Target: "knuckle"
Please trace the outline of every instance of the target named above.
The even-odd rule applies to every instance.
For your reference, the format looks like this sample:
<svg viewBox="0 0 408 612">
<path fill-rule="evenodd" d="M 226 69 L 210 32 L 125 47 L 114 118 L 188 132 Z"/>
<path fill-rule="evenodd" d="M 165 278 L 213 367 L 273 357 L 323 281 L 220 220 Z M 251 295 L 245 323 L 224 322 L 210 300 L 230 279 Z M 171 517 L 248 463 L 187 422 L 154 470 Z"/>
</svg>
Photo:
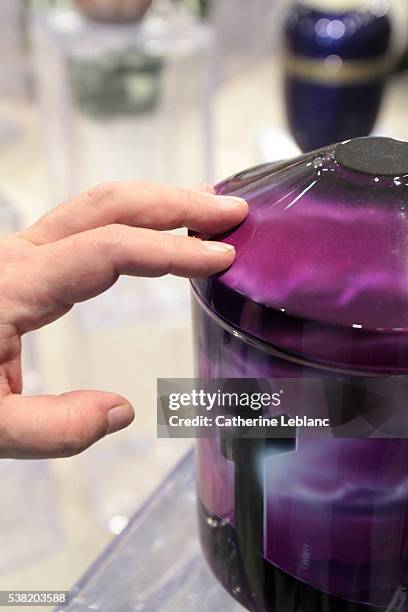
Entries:
<svg viewBox="0 0 408 612">
<path fill-rule="evenodd" d="M 14 244 L 11 240 L 9 243 L 3 242 L 0 246 L 0 267 L 2 271 L 0 278 L 0 321 L 14 321 L 19 308 L 25 297 L 31 292 L 32 288 L 26 277 L 27 270 L 32 270 L 36 260 L 36 258 L 32 248 L 26 249 L 23 240 L 21 240 L 22 245 L 19 244 L 20 240 L 16 240 Z"/>
<path fill-rule="evenodd" d="M 59 454 L 62 458 L 66 457 L 70 457 L 81 454 L 85 450 L 87 449 L 89 445 L 88 441 L 83 438 L 79 436 L 75 436 L 77 437 L 67 438 L 63 441 L 62 448 L 61 452 Z"/>
<path fill-rule="evenodd" d="M 99 228 L 95 230 L 96 238 L 96 242 L 98 247 L 104 250 L 109 249 L 116 249 L 120 246 L 124 239 L 125 233 L 125 227 L 119 224 L 110 224 L 103 227 Z"/>
<path fill-rule="evenodd" d="M 90 433 L 86 417 L 83 409 L 79 406 L 74 407 L 70 401 L 67 408 L 67 414 L 60 453 L 60 457 L 68 457 L 80 454 L 90 446 L 94 440 L 91 439 Z M 73 427 L 73 423 L 75 420 L 75 427 Z"/>
<path fill-rule="evenodd" d="M 178 235 L 174 235 L 172 237 L 173 239 L 172 243 L 173 252 L 180 254 L 186 251 L 186 246 L 189 242 L 187 238 L 184 236 Z"/>
<path fill-rule="evenodd" d="M 117 191 L 117 183 L 110 181 L 101 183 L 85 192 L 85 196 L 89 202 L 93 205 L 98 207 L 103 206 L 115 200 L 115 196 Z"/>
<path fill-rule="evenodd" d="M 175 239 L 176 237 L 169 234 L 163 233 L 160 237 L 160 261 L 157 267 L 156 271 L 155 276 L 162 276 L 167 274 L 171 272 L 174 266 L 174 262 L 177 258 L 177 254 L 178 246 Z"/>
<path fill-rule="evenodd" d="M 192 190 L 181 186 L 178 190 L 178 199 L 181 204 L 184 211 L 186 211 L 190 208 L 195 204 L 197 198 L 197 194 Z"/>
<path fill-rule="evenodd" d="M 210 194 L 215 195 L 215 190 L 214 186 L 207 182 L 202 182 L 202 183 L 198 185 L 198 191 L 204 194 Z"/>
<path fill-rule="evenodd" d="M 166 234 L 164 237 L 164 243 L 165 249 L 168 255 L 171 260 L 178 256 L 181 251 L 183 246 L 182 237 L 176 235 Z"/>
<path fill-rule="evenodd" d="M 5 402 L 3 399 L 0 403 L 0 448 L 6 447 L 8 442 L 10 438 L 10 430 L 7 418 L 7 414 L 8 410 Z M 2 387 L 6 381 L 2 380 Z"/>
<path fill-rule="evenodd" d="M 188 259 L 189 257 L 188 249 L 186 249 L 186 238 L 182 236 L 172 235 L 167 235 L 164 243 L 166 255 L 163 273 L 170 273 L 174 271 L 174 269 L 180 267 L 184 261 Z"/>
</svg>

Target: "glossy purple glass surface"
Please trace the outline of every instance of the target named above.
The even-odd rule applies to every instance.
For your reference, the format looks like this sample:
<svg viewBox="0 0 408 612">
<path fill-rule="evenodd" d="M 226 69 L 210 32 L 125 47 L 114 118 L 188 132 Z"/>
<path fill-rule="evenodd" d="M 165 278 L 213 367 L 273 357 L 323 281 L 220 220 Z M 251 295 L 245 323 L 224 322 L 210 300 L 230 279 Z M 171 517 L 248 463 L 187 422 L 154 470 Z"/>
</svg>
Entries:
<svg viewBox="0 0 408 612">
<path fill-rule="evenodd" d="M 266 456 L 262 447 L 255 449 L 256 460 L 241 446 L 244 478 L 255 482 L 255 489 L 245 490 L 248 485 L 234 462 L 225 458 L 221 439 L 200 439 L 197 445 L 197 476 L 199 499 L 209 515 L 206 522 L 212 525 L 211 516 L 225 521 L 238 533 L 240 545 L 258 532 L 258 546 L 251 544 L 236 553 L 242 565 L 254 566 L 253 559 L 262 556 L 275 568 L 320 592 L 322 600 L 303 593 L 300 597 L 304 612 L 362 612 L 378 606 L 383 611 L 408 581 L 408 440 L 306 439 L 300 441 L 296 452 Z M 238 378 L 264 377 L 271 378 L 316 376 L 316 370 L 273 355 L 251 344 L 226 329 L 196 301 L 194 305 L 197 374 L 204 379 L 225 377 Z M 262 570 L 258 569 L 259 579 L 247 570 L 243 570 L 241 589 L 245 597 L 241 602 L 251 610 L 267 610 L 273 612 L 296 612 L 291 597 L 288 604 L 279 599 L 279 592 L 267 595 L 262 582 Z M 209 561 L 220 578 L 219 566 L 224 567 L 224 583 L 228 589 L 233 572 L 228 561 L 233 552 L 224 545 L 219 526 L 211 531 L 206 524 L 204 548 L 210 547 Z M 262 505 L 265 509 L 263 525 L 253 516 L 257 487 L 264 486 Z M 330 603 L 323 598 L 328 594 L 343 602 Z M 289 591 L 295 593 L 300 587 L 291 584 Z M 247 592 L 255 592 L 257 597 L 253 601 Z M 350 602 L 360 604 L 362 608 L 352 608 Z M 297 405 L 296 413 L 302 414 L 302 406 Z M 329 372 L 319 372 L 320 376 L 331 376 Z M 237 518 L 239 505 L 242 519 Z M 408 605 L 398 610 L 408 610 Z"/>
<path fill-rule="evenodd" d="M 408 175 L 382 176 L 353 171 L 340 165 L 336 159 L 334 146 L 283 164 L 262 167 L 239 175 L 219 185 L 218 193 L 239 195 L 249 200 L 250 212 L 246 222 L 222 239 L 236 247 L 237 259 L 233 266 L 221 276 L 195 283 L 198 292 L 218 314 L 244 331 L 275 346 L 308 358 L 344 367 L 354 366 L 371 371 L 405 370 L 408 366 Z"/>
<path fill-rule="evenodd" d="M 334 146 L 298 159 L 247 171 L 219 185 L 218 192 L 245 196 L 251 208 L 247 221 L 221 239 L 237 247 L 237 259 L 230 269 L 217 277 L 193 282 L 197 373 L 201 378 L 300 378 L 318 375 L 328 379 L 340 372 L 393 375 L 407 372 L 408 365 L 408 236 L 407 217 L 408 191 L 407 143 L 368 138 L 362 144 Z M 408 444 L 407 439 L 302 439 L 296 448 L 267 454 L 261 442 L 218 440 L 199 440 L 197 454 L 198 486 L 204 550 L 220 581 L 249 609 L 276 612 L 360 612 L 376 610 L 408 610 L 406 591 L 408 580 Z"/>
</svg>

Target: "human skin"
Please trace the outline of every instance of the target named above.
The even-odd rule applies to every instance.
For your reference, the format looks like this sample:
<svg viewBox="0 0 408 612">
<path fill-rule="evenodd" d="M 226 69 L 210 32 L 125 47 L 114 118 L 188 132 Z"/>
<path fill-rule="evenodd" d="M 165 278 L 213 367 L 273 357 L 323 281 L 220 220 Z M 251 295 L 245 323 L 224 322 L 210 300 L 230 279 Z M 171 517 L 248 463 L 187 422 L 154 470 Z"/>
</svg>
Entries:
<svg viewBox="0 0 408 612">
<path fill-rule="evenodd" d="M 24 396 L 21 366 L 21 339 L 24 334 L 53 322 L 71 310 L 74 304 L 94 297 L 110 288 L 121 275 L 157 277 L 170 273 L 182 277 L 200 278 L 217 273 L 231 265 L 235 257 L 234 248 L 222 243 L 167 233 L 163 231 L 183 227 L 208 234 L 219 234 L 239 224 L 247 214 L 247 202 L 238 198 L 216 196 L 210 186 L 197 190 L 183 189 L 146 182 L 104 183 L 52 210 L 29 228 L 0 240 L 0 458 L 38 458 L 61 457 L 78 454 L 98 440 L 129 425 L 134 420 L 134 409 L 125 398 L 115 393 L 88 390 L 34 397 Z"/>
</svg>

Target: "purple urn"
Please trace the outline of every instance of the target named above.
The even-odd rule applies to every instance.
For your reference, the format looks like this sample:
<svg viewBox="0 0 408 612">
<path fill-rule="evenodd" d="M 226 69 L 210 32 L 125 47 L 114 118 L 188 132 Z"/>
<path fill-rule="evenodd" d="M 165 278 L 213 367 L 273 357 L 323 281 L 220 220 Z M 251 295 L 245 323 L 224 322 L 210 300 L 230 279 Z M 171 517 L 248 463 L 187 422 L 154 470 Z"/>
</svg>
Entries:
<svg viewBox="0 0 408 612">
<path fill-rule="evenodd" d="M 235 245 L 237 260 L 224 274 L 192 282 L 197 376 L 203 379 L 306 379 L 317 375 L 324 381 L 337 381 L 331 392 L 349 415 L 363 406 L 370 410 L 371 393 L 354 394 L 355 381 L 371 378 L 393 384 L 393 403 L 408 403 L 408 303 L 408 143 L 386 138 L 358 138 L 324 148 L 289 161 L 260 166 L 239 174 L 217 185 L 217 193 L 242 196 L 249 202 L 249 216 L 238 228 L 216 239 Z M 224 439 L 220 436 L 197 441 L 197 468 L 200 530 L 204 552 L 215 574 L 229 592 L 248 610 L 278 612 L 341 612 L 408 611 L 408 441 L 404 435 L 280 439 L 273 442 L 261 439 Z M 386 422 L 386 407 L 382 406 L 382 420 Z"/>
</svg>

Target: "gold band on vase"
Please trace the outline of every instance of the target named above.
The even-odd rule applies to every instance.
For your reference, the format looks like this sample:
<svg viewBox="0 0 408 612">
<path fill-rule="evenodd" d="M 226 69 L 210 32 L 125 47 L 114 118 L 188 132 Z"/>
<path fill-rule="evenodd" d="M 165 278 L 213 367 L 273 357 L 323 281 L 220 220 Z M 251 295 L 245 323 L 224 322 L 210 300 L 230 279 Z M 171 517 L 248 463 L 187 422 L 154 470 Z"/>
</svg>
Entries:
<svg viewBox="0 0 408 612">
<path fill-rule="evenodd" d="M 304 81 L 334 86 L 350 86 L 382 79 L 387 75 L 391 73 L 396 63 L 395 58 L 389 54 L 368 60 L 343 60 L 337 55 L 329 55 L 328 57 L 315 59 L 294 55 L 296 54 L 285 53 L 284 63 L 286 75 Z"/>
</svg>

